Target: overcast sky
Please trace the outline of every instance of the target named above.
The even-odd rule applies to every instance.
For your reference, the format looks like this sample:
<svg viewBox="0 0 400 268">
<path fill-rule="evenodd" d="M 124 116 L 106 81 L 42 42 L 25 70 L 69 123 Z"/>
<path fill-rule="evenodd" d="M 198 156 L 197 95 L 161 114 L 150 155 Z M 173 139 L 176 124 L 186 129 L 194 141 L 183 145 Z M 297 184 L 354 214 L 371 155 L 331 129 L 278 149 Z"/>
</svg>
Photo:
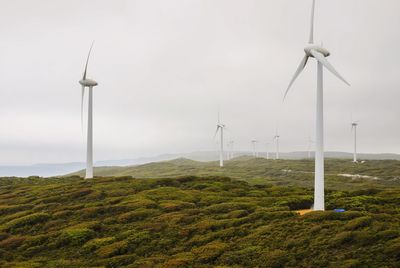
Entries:
<svg viewBox="0 0 400 268">
<path fill-rule="evenodd" d="M 223 122 L 228 126 L 227 139 L 235 140 L 237 150 L 251 150 L 250 140 L 259 139 L 261 147 L 270 142 L 278 125 L 282 151 L 306 151 L 308 137 L 314 138 L 315 120 L 316 62 L 312 60 L 293 87 L 286 102 L 281 102 L 284 92 L 304 54 L 303 50 L 308 40 L 311 0 L 112 0 L 14 0 L 0 2 L 0 164 L 18 164 L 79 161 L 85 160 L 85 145 L 80 126 L 80 86 L 78 82 L 82 75 L 86 56 L 92 40 L 96 40 L 87 76 L 100 82 L 94 91 L 94 128 L 95 160 L 125 159 L 168 153 L 217 149 L 216 142 L 213 138 L 219 108 Z M 317 0 L 315 41 L 324 45 L 331 53 L 329 60 L 352 85 L 348 87 L 329 73 L 325 71 L 325 150 L 351 151 L 352 145 L 350 126 L 351 114 L 359 123 L 359 148 L 361 152 L 387 152 L 400 153 L 400 52 L 400 0 Z"/>
</svg>

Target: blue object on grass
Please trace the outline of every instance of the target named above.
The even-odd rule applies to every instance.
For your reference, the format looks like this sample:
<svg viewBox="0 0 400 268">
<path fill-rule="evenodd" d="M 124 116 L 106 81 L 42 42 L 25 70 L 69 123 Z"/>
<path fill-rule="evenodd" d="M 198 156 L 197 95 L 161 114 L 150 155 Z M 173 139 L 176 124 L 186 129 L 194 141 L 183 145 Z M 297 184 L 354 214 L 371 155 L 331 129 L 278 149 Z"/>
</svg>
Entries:
<svg viewBox="0 0 400 268">
<path fill-rule="evenodd" d="M 343 209 L 334 209 L 334 212 L 341 213 L 345 212 L 347 210 Z"/>
</svg>

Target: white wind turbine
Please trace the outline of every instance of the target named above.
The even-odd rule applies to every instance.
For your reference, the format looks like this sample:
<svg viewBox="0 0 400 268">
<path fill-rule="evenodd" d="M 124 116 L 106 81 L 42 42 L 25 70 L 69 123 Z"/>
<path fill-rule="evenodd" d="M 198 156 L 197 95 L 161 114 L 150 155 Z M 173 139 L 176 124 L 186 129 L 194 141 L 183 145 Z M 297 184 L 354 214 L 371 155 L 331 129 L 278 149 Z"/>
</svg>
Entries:
<svg viewBox="0 0 400 268">
<path fill-rule="evenodd" d="M 358 162 L 357 157 L 357 132 L 358 122 L 352 122 L 351 124 L 352 130 L 354 134 L 354 147 L 353 158 L 353 162 L 356 163 Z"/>
<path fill-rule="evenodd" d="M 280 158 L 279 153 L 279 141 L 280 137 L 277 133 L 273 138 L 274 139 L 276 144 L 276 148 L 275 159 L 278 160 Z"/>
<path fill-rule="evenodd" d="M 270 143 L 266 143 L 266 159 L 269 160 L 269 147 Z"/>
<path fill-rule="evenodd" d="M 83 129 L 83 104 L 84 100 L 85 90 L 87 87 L 89 90 L 88 103 L 88 107 L 87 138 L 87 144 L 86 167 L 86 172 L 85 179 L 89 179 L 93 178 L 93 88 L 99 84 L 95 81 L 87 78 L 87 70 L 90 56 L 93 46 L 92 42 L 87 58 L 84 72 L 83 77 L 79 82 L 82 86 L 81 105 L 81 123 Z"/>
<path fill-rule="evenodd" d="M 256 157 L 254 158 L 258 157 L 258 152 L 256 150 L 256 144 L 259 142 L 256 140 L 252 140 L 251 143 L 252 143 L 253 151 L 253 157 Z"/>
<path fill-rule="evenodd" d="M 220 146 L 219 163 L 220 167 L 223 167 L 224 163 L 224 130 L 226 127 L 225 125 L 220 123 L 220 119 L 218 115 L 218 122 L 217 127 L 214 138 L 217 136 L 218 132 L 220 132 Z"/>
<path fill-rule="evenodd" d="M 305 55 L 299 66 L 286 91 L 284 97 L 285 98 L 292 85 L 302 71 L 305 67 L 309 58 L 314 58 L 318 61 L 317 76 L 317 96 L 316 119 L 316 146 L 315 169 L 315 178 L 314 201 L 314 210 L 325 210 L 324 197 L 324 147 L 323 136 L 324 138 L 323 129 L 324 131 L 323 122 L 323 66 L 327 69 L 341 80 L 348 85 L 350 85 L 335 69 L 326 59 L 330 54 L 329 51 L 321 46 L 314 44 L 314 22 L 315 0 L 312 1 L 311 24 L 309 43 L 310 45 L 304 49 Z"/>
<path fill-rule="evenodd" d="M 228 154 L 228 160 L 231 160 L 234 156 L 234 151 L 233 153 L 234 147 L 234 141 L 230 141 L 228 144 L 229 151 Z"/>
</svg>

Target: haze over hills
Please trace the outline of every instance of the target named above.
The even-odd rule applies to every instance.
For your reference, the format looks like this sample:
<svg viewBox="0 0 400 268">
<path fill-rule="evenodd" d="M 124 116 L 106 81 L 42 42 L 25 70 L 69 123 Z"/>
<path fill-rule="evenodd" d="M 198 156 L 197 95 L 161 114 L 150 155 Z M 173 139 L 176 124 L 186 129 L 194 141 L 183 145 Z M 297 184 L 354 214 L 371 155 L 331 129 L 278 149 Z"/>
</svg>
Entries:
<svg viewBox="0 0 400 268">
<path fill-rule="evenodd" d="M 70 163 L 48 163 L 29 165 L 18 165 L 12 166 L 10 165 L 0 166 L 0 177 L 14 176 L 19 177 L 35 176 L 48 177 L 68 174 L 83 169 L 86 165 L 82 162 L 74 162 Z M 199 151 L 199 152 L 168 154 L 164 154 L 152 157 L 144 157 L 132 159 L 110 160 L 99 161 L 95 162 L 95 166 L 99 167 L 120 166 L 129 166 L 140 165 L 155 162 L 166 161 L 181 158 L 191 159 L 191 160 L 208 162 L 209 161 L 216 161 L 220 154 L 216 151 Z M 365 160 L 400 160 L 400 154 L 381 153 L 383 154 L 358 154 L 359 158 Z M 308 156 L 308 152 L 280 152 L 280 158 L 291 160 L 306 159 Z M 352 154 L 345 152 L 326 152 L 325 155 L 327 158 L 348 159 L 352 159 Z M 233 153 L 235 157 L 248 156 L 252 154 L 251 152 L 241 151 Z M 260 152 L 259 157 L 266 157 L 266 152 Z M 270 158 L 276 157 L 274 153 L 270 151 Z"/>
</svg>

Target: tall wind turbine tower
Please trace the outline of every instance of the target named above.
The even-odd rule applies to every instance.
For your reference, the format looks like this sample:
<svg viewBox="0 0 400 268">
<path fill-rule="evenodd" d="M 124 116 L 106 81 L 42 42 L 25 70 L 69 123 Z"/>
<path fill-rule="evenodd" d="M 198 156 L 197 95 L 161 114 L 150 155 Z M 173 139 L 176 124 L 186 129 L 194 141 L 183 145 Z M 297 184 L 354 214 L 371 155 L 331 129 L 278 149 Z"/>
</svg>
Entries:
<svg viewBox="0 0 400 268">
<path fill-rule="evenodd" d="M 218 121 L 217 128 L 215 134 L 215 138 L 217 135 L 219 131 L 220 135 L 220 148 L 219 159 L 219 163 L 220 167 L 223 167 L 224 163 L 224 130 L 226 126 L 225 125 L 220 123 L 220 120 L 218 115 Z"/>
<path fill-rule="evenodd" d="M 86 166 L 86 172 L 85 179 L 89 179 L 93 178 L 93 88 L 99 84 L 95 81 L 87 78 L 87 70 L 91 52 L 93 47 L 93 42 L 88 54 L 84 71 L 82 79 L 78 82 L 82 85 L 81 104 L 81 116 L 82 128 L 83 126 L 83 106 L 85 91 L 86 88 L 88 88 L 88 111 L 87 132 L 87 143 Z"/>
<path fill-rule="evenodd" d="M 279 141 L 280 137 L 277 133 L 273 138 L 275 140 L 276 146 L 276 150 L 275 159 L 278 160 L 280 158 L 279 153 Z"/>
<path fill-rule="evenodd" d="M 294 76 L 290 82 L 284 96 L 284 100 L 294 82 L 305 67 L 309 58 L 315 58 L 317 61 L 317 94 L 316 117 L 316 146 L 315 169 L 315 178 L 314 201 L 314 210 L 325 210 L 324 193 L 324 141 L 323 112 L 323 66 L 346 84 L 350 85 L 335 69 L 326 59 L 330 55 L 329 51 L 321 46 L 314 44 L 314 22 L 315 0 L 313 0 L 312 6 L 309 45 L 304 49 L 305 55 L 297 69 Z"/>
<path fill-rule="evenodd" d="M 354 122 L 350 125 L 352 126 L 352 130 L 354 134 L 354 145 L 353 158 L 353 162 L 356 163 L 358 162 L 357 157 L 357 131 L 358 123 L 356 122 Z"/>
</svg>

